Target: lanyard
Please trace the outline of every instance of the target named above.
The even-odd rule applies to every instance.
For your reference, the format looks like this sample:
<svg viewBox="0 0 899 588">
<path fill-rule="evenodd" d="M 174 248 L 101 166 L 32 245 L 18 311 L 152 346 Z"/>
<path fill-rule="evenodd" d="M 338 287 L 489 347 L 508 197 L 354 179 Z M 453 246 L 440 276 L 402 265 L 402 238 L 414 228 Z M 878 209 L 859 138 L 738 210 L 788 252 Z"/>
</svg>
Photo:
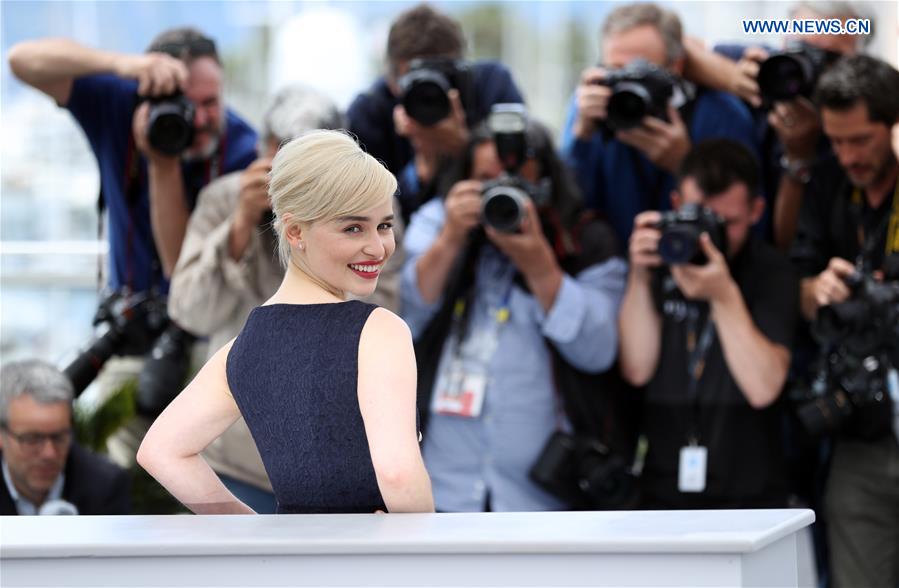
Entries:
<svg viewBox="0 0 899 588">
<path fill-rule="evenodd" d="M 691 412 L 691 421 L 687 433 L 689 445 L 697 445 L 700 437 L 699 427 L 700 421 L 699 384 L 704 372 L 707 354 L 715 338 L 715 331 L 713 322 L 710 315 L 706 317 L 705 323 L 697 338 L 697 328 L 699 320 L 699 311 L 694 306 L 688 314 L 687 323 L 687 338 L 686 345 L 689 356 L 687 367 L 688 376 L 687 399 Z"/>
<path fill-rule="evenodd" d="M 872 254 L 875 248 L 875 242 L 884 227 L 887 227 L 885 246 L 885 255 L 888 256 L 892 253 L 899 252 L 899 179 L 897 179 L 892 201 L 891 212 L 879 224 L 876 229 L 866 236 L 865 229 L 860 217 L 863 204 L 862 191 L 858 188 L 854 189 L 851 198 L 851 202 L 858 217 L 857 232 L 860 251 L 859 256 L 862 260 Z"/>
<path fill-rule="evenodd" d="M 456 358 L 460 357 L 461 347 L 468 335 L 468 320 L 466 320 L 466 312 L 468 305 L 465 296 L 461 296 L 454 302 L 453 313 L 453 324 L 451 328 L 452 333 L 451 337 L 452 345 L 452 357 Z M 492 322 L 491 327 L 496 334 L 502 326 L 509 320 L 510 316 L 509 302 L 511 297 L 512 288 L 514 287 L 514 273 L 501 299 L 500 307 L 492 313 Z"/>
</svg>

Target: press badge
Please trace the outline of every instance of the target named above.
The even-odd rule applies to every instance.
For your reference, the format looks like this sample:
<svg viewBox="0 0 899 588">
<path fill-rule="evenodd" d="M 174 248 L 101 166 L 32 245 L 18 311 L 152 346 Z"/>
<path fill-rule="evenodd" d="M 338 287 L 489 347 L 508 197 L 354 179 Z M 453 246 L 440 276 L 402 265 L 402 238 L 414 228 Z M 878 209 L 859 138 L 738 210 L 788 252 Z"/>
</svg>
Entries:
<svg viewBox="0 0 899 588">
<path fill-rule="evenodd" d="M 444 358 L 437 380 L 434 397 L 431 407 L 434 413 L 470 418 L 476 418 L 480 416 L 483 407 L 487 383 L 487 371 L 490 359 L 496 348 L 496 333 L 488 330 L 476 333 L 462 344 L 458 354 L 452 354 Z"/>
<path fill-rule="evenodd" d="M 707 454 L 707 447 L 695 445 L 690 445 L 681 448 L 680 453 L 678 473 L 678 489 L 682 492 L 703 492 L 706 486 Z"/>
<path fill-rule="evenodd" d="M 486 385 L 486 378 L 483 374 L 466 373 L 462 371 L 453 370 L 449 374 L 445 384 L 438 382 L 432 408 L 435 413 L 470 418 L 477 418 L 481 413 L 484 400 Z"/>
</svg>

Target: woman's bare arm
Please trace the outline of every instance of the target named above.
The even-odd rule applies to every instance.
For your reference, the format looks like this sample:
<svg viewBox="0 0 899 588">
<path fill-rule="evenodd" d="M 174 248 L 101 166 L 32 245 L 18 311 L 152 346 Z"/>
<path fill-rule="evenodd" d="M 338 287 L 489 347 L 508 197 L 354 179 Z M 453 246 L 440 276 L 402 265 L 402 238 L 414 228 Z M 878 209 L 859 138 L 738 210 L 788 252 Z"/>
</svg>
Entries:
<svg viewBox="0 0 899 588">
<path fill-rule="evenodd" d="M 362 331 L 359 349 L 358 397 L 379 488 L 389 512 L 434 512 L 434 506 L 430 481 L 421 456 L 416 425 L 416 366 L 411 334 L 407 325 L 399 317 L 384 309 L 378 308 L 371 314 Z"/>
<path fill-rule="evenodd" d="M 148 431 L 137 453 L 138 463 L 163 485 L 172 495 L 197 514 L 255 514 L 252 510 L 232 495 L 201 456 L 200 452 L 227 429 L 241 415 L 228 386 L 225 367 L 233 339 L 214 355 L 191 382 L 159 416 Z"/>
</svg>

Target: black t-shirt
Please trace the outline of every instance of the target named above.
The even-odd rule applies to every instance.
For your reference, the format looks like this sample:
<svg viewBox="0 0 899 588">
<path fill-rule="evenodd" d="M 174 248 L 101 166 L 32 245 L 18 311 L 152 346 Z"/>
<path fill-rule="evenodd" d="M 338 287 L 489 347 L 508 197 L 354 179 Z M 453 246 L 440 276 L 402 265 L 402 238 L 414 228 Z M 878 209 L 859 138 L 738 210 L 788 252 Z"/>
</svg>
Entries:
<svg viewBox="0 0 899 588">
<path fill-rule="evenodd" d="M 894 183 L 881 204 L 876 208 L 870 207 L 860 191 L 857 200 L 853 198 L 854 188 L 835 157 L 817 166 L 803 197 L 796 237 L 791 250 L 791 258 L 801 278 L 813 277 L 826 269 L 831 258 L 838 257 L 854 264 L 861 253 L 868 271 L 882 269 L 886 255 L 889 229 L 898 186 Z M 856 408 L 855 416 L 841 431 L 841 435 L 868 440 L 877 431 L 889 435 L 892 405 L 887 396 L 886 402 L 869 404 Z M 899 366 L 899 345 L 894 344 L 887 350 L 892 366 Z M 806 346 L 819 353 L 807 327 L 802 333 Z"/>
<path fill-rule="evenodd" d="M 785 400 L 779 399 L 764 409 L 752 409 L 727 368 L 719 336 L 714 336 L 705 356 L 705 367 L 696 389 L 697 407 L 688 401 L 688 315 L 698 313 L 698 327 L 691 330 L 698 334 L 709 317 L 709 304 L 685 300 L 666 269 L 656 275 L 653 286 L 657 307 L 662 317 L 661 353 L 656 373 L 647 387 L 643 429 L 649 443 L 643 474 L 644 507 L 651 508 L 760 508 L 785 506 L 788 493 L 788 483 L 783 456 L 784 451 L 782 430 L 785 422 Z M 798 311 L 798 280 L 787 258 L 769 245 L 751 237 L 742 251 L 728 264 L 755 326 L 772 342 L 790 348 Z M 679 452 L 687 443 L 691 429 L 699 433 L 698 443 L 708 449 L 705 491 L 698 493 L 683 493 L 678 490 Z M 752 362 L 751 356 L 742 361 Z"/>
<path fill-rule="evenodd" d="M 853 204 L 853 187 L 836 158 L 832 157 L 814 168 L 812 178 L 805 190 L 797 228 L 797 233 L 791 249 L 791 258 L 801 278 L 816 276 L 826 268 L 831 258 L 839 257 L 854 263 L 862 248 L 858 227 L 862 225 L 865 242 L 870 241 L 870 249 L 866 257 L 871 269 L 882 269 L 885 253 L 889 219 L 893 205 L 894 187 L 878 208 L 871 208 L 862 196 L 860 204 Z"/>
</svg>

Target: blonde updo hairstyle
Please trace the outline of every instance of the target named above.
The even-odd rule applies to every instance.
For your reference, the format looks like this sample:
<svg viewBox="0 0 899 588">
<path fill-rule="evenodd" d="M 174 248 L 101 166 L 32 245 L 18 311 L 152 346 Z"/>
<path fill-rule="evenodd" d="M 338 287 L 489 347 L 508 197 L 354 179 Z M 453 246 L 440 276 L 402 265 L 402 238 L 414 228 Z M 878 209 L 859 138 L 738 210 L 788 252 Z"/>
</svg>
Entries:
<svg viewBox="0 0 899 588">
<path fill-rule="evenodd" d="M 279 254 L 282 265 L 287 268 L 291 259 L 291 246 L 287 237 L 287 230 L 291 224 L 327 221 L 346 216 L 358 216 L 387 201 L 391 201 L 397 190 L 397 181 L 383 164 L 362 150 L 355 140 L 346 132 L 314 129 L 284 144 L 273 159 L 269 185 L 269 194 L 275 219 L 273 225 L 279 240 Z"/>
</svg>

